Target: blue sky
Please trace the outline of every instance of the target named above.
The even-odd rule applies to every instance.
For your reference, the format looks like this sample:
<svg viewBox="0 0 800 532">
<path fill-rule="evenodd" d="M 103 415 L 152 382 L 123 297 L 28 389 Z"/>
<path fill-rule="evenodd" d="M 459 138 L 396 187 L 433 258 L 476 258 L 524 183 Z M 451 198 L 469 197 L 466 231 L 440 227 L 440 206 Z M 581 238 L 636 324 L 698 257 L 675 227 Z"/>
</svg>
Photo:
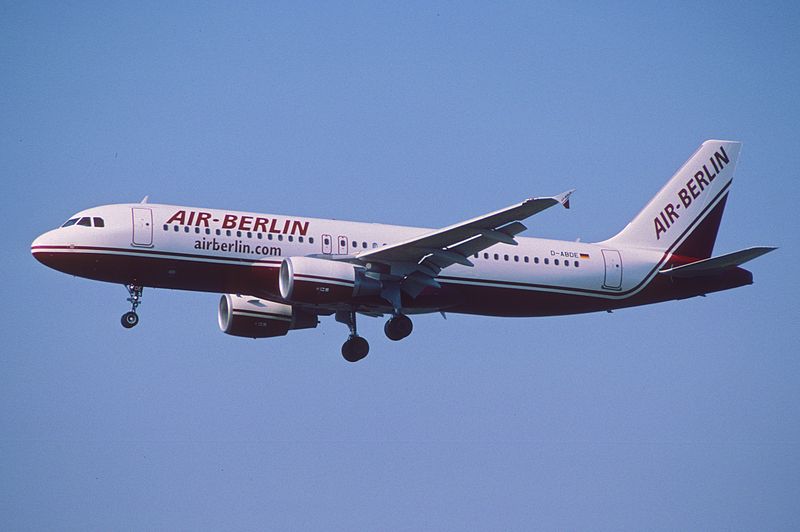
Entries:
<svg viewBox="0 0 800 532">
<path fill-rule="evenodd" d="M 104 4 L 3 3 L 0 7 L 0 158 L 5 214 L 0 365 L 0 527 L 6 529 L 652 529 L 797 529 L 800 525 L 800 360 L 797 355 L 797 237 L 800 10 L 794 3 L 556 3 L 237 4 Z M 329 318 L 319 328 L 261 342 L 227 337 L 216 328 L 216 295 L 146 289 L 139 327 L 126 332 L 117 322 L 126 305 L 124 288 L 66 276 L 42 267 L 28 254 L 30 241 L 83 207 L 150 198 L 157 202 L 438 227 L 533 196 L 577 188 L 570 211 L 551 209 L 531 221 L 527 235 L 588 241 L 605 239 L 623 226 L 707 137 L 745 142 L 715 251 L 722 253 L 765 243 L 782 249 L 752 263 L 755 285 L 698 299 L 592 315 L 537 319 L 506 319 L 451 315 L 418 317 L 412 337 L 396 344 L 384 338 L 380 320 L 360 321 L 373 350 L 362 364 L 345 364 L 338 352 L 347 330 Z"/>
</svg>

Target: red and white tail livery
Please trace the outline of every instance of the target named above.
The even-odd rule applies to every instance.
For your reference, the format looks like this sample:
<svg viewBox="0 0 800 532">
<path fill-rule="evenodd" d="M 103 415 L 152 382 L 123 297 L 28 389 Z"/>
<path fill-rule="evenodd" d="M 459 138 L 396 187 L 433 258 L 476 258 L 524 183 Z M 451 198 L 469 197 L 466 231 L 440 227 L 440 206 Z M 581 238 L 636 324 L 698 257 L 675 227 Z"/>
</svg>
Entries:
<svg viewBox="0 0 800 532">
<path fill-rule="evenodd" d="M 739 142 L 712 140 L 704 142 L 642 211 L 619 234 L 597 244 L 522 237 L 524 220 L 558 204 L 568 208 L 571 190 L 552 197 L 537 197 L 440 229 L 433 229 L 146 203 L 106 205 L 77 212 L 61 226 L 38 237 L 30 246 L 34 257 L 45 265 L 73 275 L 126 285 L 132 308 L 122 316 L 123 327 L 136 326 L 144 286 L 223 293 L 218 310 L 220 328 L 227 334 L 257 338 L 286 335 L 291 330 L 316 328 L 320 316 L 333 316 L 350 330 L 341 352 L 347 361 L 364 359 L 370 346 L 357 332 L 356 316 L 388 317 L 384 330 L 389 339 L 400 340 L 412 332 L 411 314 L 446 312 L 499 316 L 547 316 L 602 311 L 691 297 L 752 284 L 752 274 L 740 265 L 776 248 L 754 247 L 718 256 L 711 256 L 741 147 Z"/>
</svg>

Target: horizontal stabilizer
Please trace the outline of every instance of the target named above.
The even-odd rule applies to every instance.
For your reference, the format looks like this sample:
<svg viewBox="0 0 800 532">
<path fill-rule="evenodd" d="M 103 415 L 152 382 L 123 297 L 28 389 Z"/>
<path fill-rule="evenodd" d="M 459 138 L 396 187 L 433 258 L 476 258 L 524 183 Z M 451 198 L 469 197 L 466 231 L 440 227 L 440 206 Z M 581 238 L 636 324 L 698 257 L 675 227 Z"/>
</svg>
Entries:
<svg viewBox="0 0 800 532">
<path fill-rule="evenodd" d="M 684 265 L 659 271 L 659 273 L 674 277 L 692 277 L 712 275 L 719 273 L 727 269 L 739 266 L 747 262 L 778 248 L 775 247 L 753 247 L 750 248 L 719 256 L 706 259 Z"/>
</svg>

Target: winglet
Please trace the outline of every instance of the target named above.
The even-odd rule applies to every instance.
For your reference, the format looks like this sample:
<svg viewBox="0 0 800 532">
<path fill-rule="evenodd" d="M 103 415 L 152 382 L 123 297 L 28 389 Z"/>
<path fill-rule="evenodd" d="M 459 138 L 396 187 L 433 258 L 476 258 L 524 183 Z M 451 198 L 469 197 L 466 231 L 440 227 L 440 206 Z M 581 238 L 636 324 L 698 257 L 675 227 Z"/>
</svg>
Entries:
<svg viewBox="0 0 800 532">
<path fill-rule="evenodd" d="M 576 189 L 571 189 L 563 193 L 554 197 L 555 199 L 567 209 L 571 208 L 570 207 L 570 200 L 569 202 L 570 197 L 575 190 Z"/>
</svg>

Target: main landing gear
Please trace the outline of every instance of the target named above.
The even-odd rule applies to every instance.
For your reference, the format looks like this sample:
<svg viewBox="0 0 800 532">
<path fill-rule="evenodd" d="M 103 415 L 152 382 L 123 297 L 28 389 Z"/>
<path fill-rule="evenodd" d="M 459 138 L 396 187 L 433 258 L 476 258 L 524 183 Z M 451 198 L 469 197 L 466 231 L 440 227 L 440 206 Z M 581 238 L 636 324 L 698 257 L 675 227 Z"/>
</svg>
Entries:
<svg viewBox="0 0 800 532">
<path fill-rule="evenodd" d="M 410 335 L 413 329 L 413 323 L 405 314 L 397 314 L 386 322 L 384 328 L 385 335 L 391 340 L 398 341 L 403 339 Z"/>
<path fill-rule="evenodd" d="M 342 346 L 341 351 L 343 358 L 349 362 L 356 362 L 366 357 L 369 351 L 369 345 L 367 340 L 357 334 L 356 321 L 356 313 L 354 311 L 336 312 L 336 320 L 347 325 L 350 331 L 350 335 Z"/>
<path fill-rule="evenodd" d="M 350 362 L 356 362 L 366 357 L 369 351 L 369 345 L 366 339 L 358 335 L 356 325 L 356 314 L 354 311 L 336 312 L 336 320 L 347 325 L 350 330 L 350 334 L 348 338 L 342 346 L 341 352 L 344 359 Z M 398 313 L 388 320 L 384 327 L 384 331 L 389 340 L 398 341 L 410 335 L 413 329 L 413 325 L 410 319 L 406 315 Z"/>
<path fill-rule="evenodd" d="M 121 323 L 124 328 L 128 329 L 136 326 L 139 322 L 139 318 L 136 310 L 141 303 L 143 287 L 131 284 L 124 285 L 125 286 L 129 294 L 127 301 L 131 303 L 132 307 L 131 311 L 125 313 L 121 318 Z"/>
</svg>

